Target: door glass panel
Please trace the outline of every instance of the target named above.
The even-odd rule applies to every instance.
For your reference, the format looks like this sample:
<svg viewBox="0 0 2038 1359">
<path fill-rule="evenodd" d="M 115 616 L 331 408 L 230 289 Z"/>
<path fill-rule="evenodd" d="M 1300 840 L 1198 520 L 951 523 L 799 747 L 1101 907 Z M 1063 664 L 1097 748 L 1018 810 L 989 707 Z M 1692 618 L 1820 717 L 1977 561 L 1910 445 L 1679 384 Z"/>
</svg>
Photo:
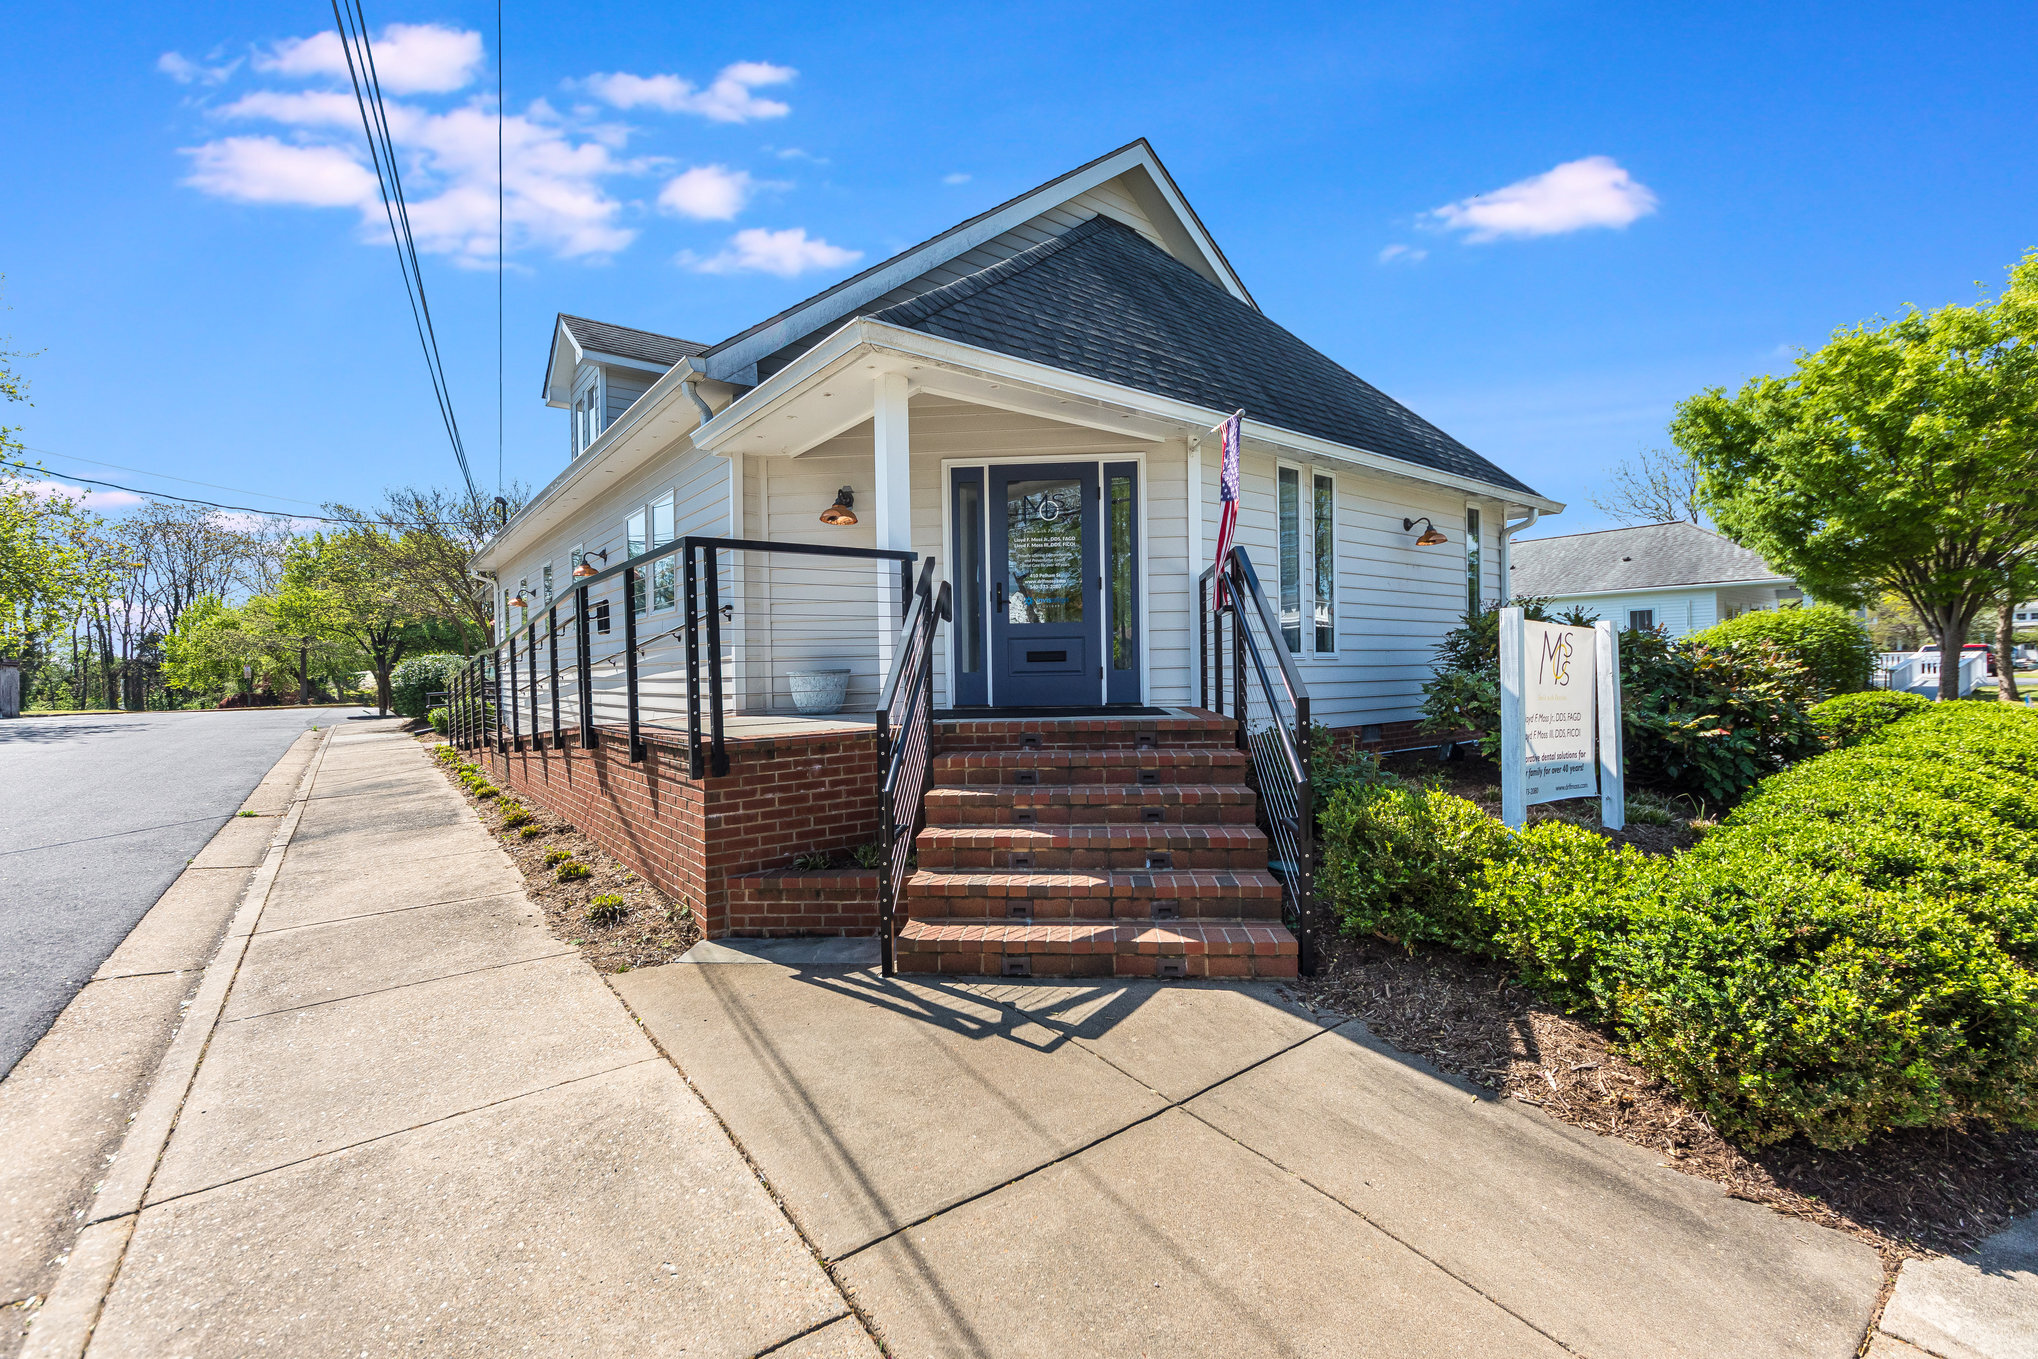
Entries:
<svg viewBox="0 0 2038 1359">
<path fill-rule="evenodd" d="M 961 673 L 976 674 L 982 670 L 984 650 L 982 496 L 980 483 L 959 482 L 957 500 L 958 536 L 957 559 L 960 565 L 961 582 L 955 603 L 958 627 L 962 638 Z"/>
<path fill-rule="evenodd" d="M 1082 482 L 1073 478 L 1009 482 L 1006 490 L 1007 573 L 1007 621 L 1012 624 L 1076 623 L 1084 619 L 1082 504 Z"/>
<path fill-rule="evenodd" d="M 1301 551 L 1299 522 L 1300 508 L 1299 473 L 1295 468 L 1278 468 L 1278 523 L 1279 619 L 1285 643 L 1290 651 L 1298 653 L 1302 650 L 1301 624 Z"/>
<path fill-rule="evenodd" d="M 1134 591 L 1132 523 L 1133 498 L 1131 476 L 1113 476 L 1108 479 L 1107 503 L 1109 515 L 1108 530 L 1110 592 L 1110 632 L 1111 666 L 1114 670 L 1128 670 L 1134 667 Z"/>
</svg>

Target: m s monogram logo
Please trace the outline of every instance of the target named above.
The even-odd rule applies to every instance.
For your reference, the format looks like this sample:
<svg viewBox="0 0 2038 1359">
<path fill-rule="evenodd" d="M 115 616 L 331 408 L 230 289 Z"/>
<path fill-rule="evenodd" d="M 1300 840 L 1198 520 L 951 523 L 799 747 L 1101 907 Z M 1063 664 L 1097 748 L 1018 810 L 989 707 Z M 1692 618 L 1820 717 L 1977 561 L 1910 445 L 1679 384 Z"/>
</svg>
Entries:
<svg viewBox="0 0 2038 1359">
<path fill-rule="evenodd" d="M 1545 633 L 1539 665 L 1539 682 L 1547 681 L 1560 686 L 1568 686 L 1571 675 L 1573 645 L 1568 635 L 1559 633 Z"/>
</svg>

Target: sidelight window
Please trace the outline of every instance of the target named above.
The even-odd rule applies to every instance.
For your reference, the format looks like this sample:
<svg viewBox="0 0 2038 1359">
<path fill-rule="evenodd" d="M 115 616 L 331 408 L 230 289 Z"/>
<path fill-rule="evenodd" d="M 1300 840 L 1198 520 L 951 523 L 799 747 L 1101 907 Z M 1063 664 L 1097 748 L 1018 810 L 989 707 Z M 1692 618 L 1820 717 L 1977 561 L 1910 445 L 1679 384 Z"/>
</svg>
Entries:
<svg viewBox="0 0 2038 1359">
<path fill-rule="evenodd" d="M 1300 533 L 1301 493 L 1301 472 L 1294 468 L 1280 466 L 1277 470 L 1278 558 L 1278 616 L 1285 644 L 1291 652 L 1298 653 L 1302 650 L 1301 608 L 1303 554 Z"/>
</svg>

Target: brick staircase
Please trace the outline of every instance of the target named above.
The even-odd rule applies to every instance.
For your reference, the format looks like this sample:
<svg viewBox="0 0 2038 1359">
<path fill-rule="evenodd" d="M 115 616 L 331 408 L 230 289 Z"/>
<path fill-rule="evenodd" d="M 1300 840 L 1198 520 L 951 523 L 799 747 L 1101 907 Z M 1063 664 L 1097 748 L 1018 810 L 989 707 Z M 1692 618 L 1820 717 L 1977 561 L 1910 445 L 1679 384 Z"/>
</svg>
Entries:
<svg viewBox="0 0 2038 1359">
<path fill-rule="evenodd" d="M 896 954 L 899 971 L 1000 976 L 1295 977 L 1297 943 L 1281 922 L 1281 887 L 1268 870 L 1268 841 L 1256 824 L 1257 798 L 1246 782 L 1247 756 L 1235 747 L 1231 720 L 1193 713 L 1151 717 L 942 721 L 915 873 L 908 882 Z"/>
</svg>

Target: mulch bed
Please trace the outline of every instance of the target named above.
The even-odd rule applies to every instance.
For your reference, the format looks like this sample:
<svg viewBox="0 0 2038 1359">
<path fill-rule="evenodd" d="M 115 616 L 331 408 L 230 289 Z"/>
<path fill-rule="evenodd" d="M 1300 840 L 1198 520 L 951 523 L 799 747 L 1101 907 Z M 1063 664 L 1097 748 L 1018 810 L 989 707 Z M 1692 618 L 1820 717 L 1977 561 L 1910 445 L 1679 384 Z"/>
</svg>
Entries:
<svg viewBox="0 0 2038 1359">
<path fill-rule="evenodd" d="M 670 898 L 605 852 L 590 838 L 534 803 L 522 803 L 533 819 L 526 827 L 504 828 L 498 799 L 478 800 L 445 769 L 449 784 L 466 800 L 523 873 L 528 897 L 540 907 L 551 933 L 576 949 L 601 973 L 615 973 L 674 961 L 703 937 L 699 921 L 689 907 Z M 594 923 L 585 916 L 591 897 L 602 894 L 619 894 L 626 902 L 625 915 L 611 923 Z M 591 871 L 588 877 L 562 883 L 544 860 L 549 851 L 564 849 Z M 424 743 L 430 748 L 444 744 L 427 733 Z M 521 834 L 532 825 L 540 828 L 536 835 Z M 505 788 L 502 798 L 515 797 Z"/>
<path fill-rule="evenodd" d="M 1888 1269 L 1905 1257 L 1965 1252 L 2021 1214 L 2038 1209 L 2038 1132 L 1890 1131 L 1848 1151 L 1824 1151 L 1800 1140 L 1747 1151 L 1730 1144 L 1668 1086 L 1617 1054 L 1610 1034 L 1541 1002 L 1500 964 L 1440 949 L 1410 948 L 1377 940 L 1327 942 L 1316 975 L 1297 984 L 1302 997 L 1320 1007 L 1361 1019 L 1379 1037 L 1431 1064 L 1566 1122 L 1658 1152 L 1666 1165 L 1722 1184 L 1730 1195 L 1857 1236 L 1878 1249 Z M 1497 769 L 1488 762 L 1391 761 L 1394 773 L 1441 777 L 1447 790 L 1498 810 Z M 1705 822 L 1634 828 L 1616 837 L 1654 854 L 1695 843 Z M 1584 803 L 1569 818 L 1597 830 L 1597 815 Z"/>
</svg>

